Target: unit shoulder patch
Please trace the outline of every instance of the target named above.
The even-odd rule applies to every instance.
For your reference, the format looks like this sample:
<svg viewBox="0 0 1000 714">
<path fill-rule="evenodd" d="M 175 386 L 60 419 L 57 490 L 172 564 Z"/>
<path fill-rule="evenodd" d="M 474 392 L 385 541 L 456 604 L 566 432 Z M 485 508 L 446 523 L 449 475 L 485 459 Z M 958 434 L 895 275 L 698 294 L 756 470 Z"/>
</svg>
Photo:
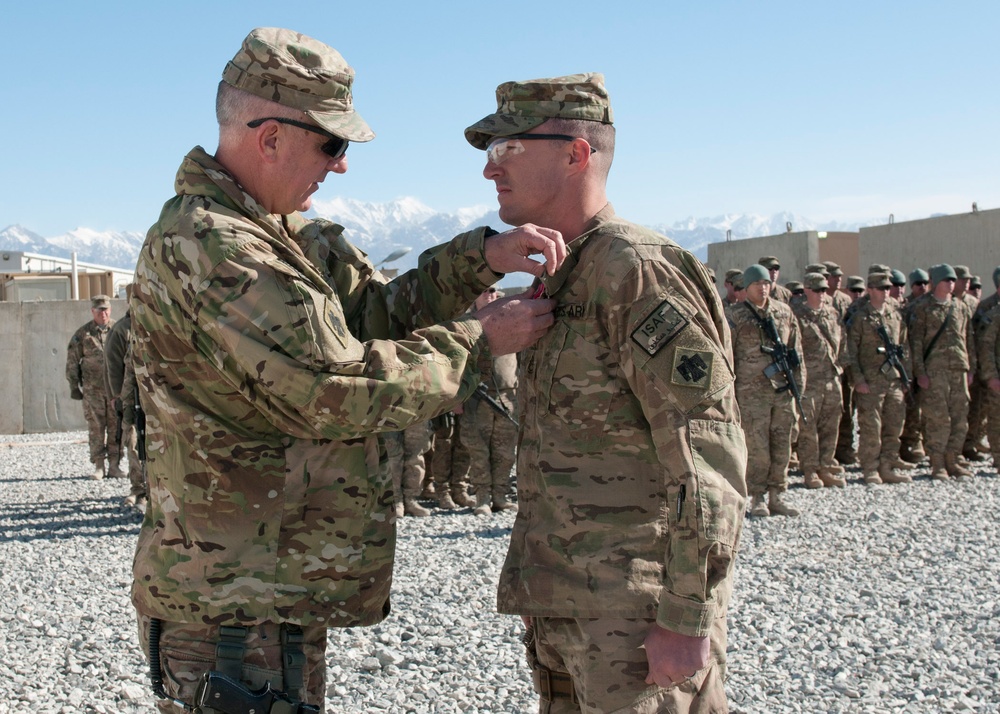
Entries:
<svg viewBox="0 0 1000 714">
<path fill-rule="evenodd" d="M 649 355 L 653 356 L 679 334 L 688 324 L 688 319 L 668 300 L 664 300 L 649 314 L 631 334 L 632 340 Z"/>
<path fill-rule="evenodd" d="M 671 383 L 682 386 L 703 388 L 711 384 L 714 355 L 711 351 L 678 347 L 675 352 L 671 374 Z"/>
</svg>

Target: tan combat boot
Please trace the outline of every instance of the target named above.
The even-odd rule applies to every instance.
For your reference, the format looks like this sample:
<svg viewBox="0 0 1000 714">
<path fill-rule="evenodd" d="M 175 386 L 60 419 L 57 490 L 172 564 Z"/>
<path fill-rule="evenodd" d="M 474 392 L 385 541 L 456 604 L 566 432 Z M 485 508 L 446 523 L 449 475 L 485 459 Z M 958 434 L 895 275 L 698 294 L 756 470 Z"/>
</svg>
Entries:
<svg viewBox="0 0 1000 714">
<path fill-rule="evenodd" d="M 910 475 L 897 472 L 892 463 L 882 463 L 879 468 L 879 475 L 882 482 L 890 484 L 909 483 L 913 480 Z"/>
<path fill-rule="evenodd" d="M 804 477 L 804 484 L 807 488 L 814 489 L 823 488 L 824 483 L 816 472 L 806 473 Z"/>
<path fill-rule="evenodd" d="M 789 505 L 784 501 L 782 492 L 776 489 L 769 489 L 769 501 L 768 506 L 771 514 L 792 517 L 798 516 L 801 512 Z"/>
<path fill-rule="evenodd" d="M 946 470 L 949 475 L 956 478 L 965 478 L 974 476 L 974 473 L 963 466 L 958 460 L 958 455 L 954 453 L 946 453 L 944 457 Z"/>
<path fill-rule="evenodd" d="M 823 466 L 819 471 L 825 471 L 832 475 L 836 475 L 843 474 L 845 471 L 844 467 L 839 464 L 835 463 L 830 465 Z"/>
<path fill-rule="evenodd" d="M 476 505 L 473 511 L 474 515 L 479 516 L 486 516 L 492 513 L 491 507 L 492 497 L 489 489 L 484 485 L 477 487 L 476 498 Z"/>
<path fill-rule="evenodd" d="M 445 510 L 456 510 L 458 506 L 453 499 L 451 494 L 449 491 L 445 490 L 442 496 L 438 500 L 438 507 Z"/>
<path fill-rule="evenodd" d="M 94 480 L 103 480 L 105 476 L 105 460 L 102 458 L 94 463 L 94 470 L 91 477 Z"/>
<path fill-rule="evenodd" d="M 507 495 L 506 488 L 502 487 L 492 488 L 492 508 L 494 512 L 513 510 L 517 510 L 517 506 L 515 504 L 508 500 Z"/>
<path fill-rule="evenodd" d="M 877 485 L 882 483 L 882 480 L 877 470 L 866 470 L 863 475 L 863 479 L 865 484 L 872 485 Z"/>
<path fill-rule="evenodd" d="M 837 487 L 844 488 L 846 485 L 846 480 L 838 474 L 843 472 L 842 466 L 840 472 L 834 471 L 829 467 L 824 467 L 819 470 L 818 475 L 824 486 L 829 487 Z"/>
<path fill-rule="evenodd" d="M 930 460 L 931 478 L 937 480 L 947 480 L 950 478 L 946 468 L 944 456 L 941 454 L 937 454 L 931 453 L 929 458 Z"/>
<path fill-rule="evenodd" d="M 125 478 L 126 474 L 122 470 L 119 463 L 112 462 L 108 469 L 108 477 L 117 479 L 120 478 Z"/>
<path fill-rule="evenodd" d="M 475 500 L 468 492 L 465 485 L 460 485 L 452 488 L 451 492 L 452 500 L 456 503 L 458 507 L 469 508 L 473 508 L 477 505 Z"/>
<path fill-rule="evenodd" d="M 770 516 L 770 511 L 763 495 L 753 495 L 751 498 L 751 502 L 750 515 L 753 517 L 766 517 Z"/>
<path fill-rule="evenodd" d="M 404 515 L 416 517 L 426 517 L 430 515 L 430 511 L 422 506 L 414 498 L 404 498 Z"/>
</svg>

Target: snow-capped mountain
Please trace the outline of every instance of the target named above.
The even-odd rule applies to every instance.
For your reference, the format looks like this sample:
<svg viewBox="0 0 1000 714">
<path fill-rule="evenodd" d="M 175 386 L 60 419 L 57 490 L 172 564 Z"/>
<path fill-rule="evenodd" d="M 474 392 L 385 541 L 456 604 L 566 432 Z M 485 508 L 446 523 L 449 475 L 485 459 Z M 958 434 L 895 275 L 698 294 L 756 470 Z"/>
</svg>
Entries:
<svg viewBox="0 0 1000 714">
<path fill-rule="evenodd" d="M 313 214 L 345 225 L 347 237 L 378 263 L 394 251 L 408 247 L 412 251 L 387 266 L 404 270 L 415 266 L 420 253 L 427 248 L 448 240 L 458 233 L 484 224 L 504 229 L 495 209 L 484 206 L 469 207 L 450 213 L 436 211 L 412 197 L 405 197 L 386 203 L 370 203 L 342 198 L 314 202 Z M 0 249 L 67 257 L 75 250 L 79 261 L 131 270 L 134 266 L 144 238 L 143 231 L 101 232 L 82 227 L 54 237 L 43 237 L 18 224 L 0 230 Z M 728 230 L 735 239 L 784 233 L 789 222 L 794 231 L 815 230 L 857 231 L 860 226 L 873 225 L 876 221 L 847 224 L 818 223 L 792 213 L 781 213 L 768 216 L 749 214 L 726 214 L 709 218 L 689 218 L 669 224 L 651 226 L 705 260 L 709 243 L 726 240 Z"/>
</svg>

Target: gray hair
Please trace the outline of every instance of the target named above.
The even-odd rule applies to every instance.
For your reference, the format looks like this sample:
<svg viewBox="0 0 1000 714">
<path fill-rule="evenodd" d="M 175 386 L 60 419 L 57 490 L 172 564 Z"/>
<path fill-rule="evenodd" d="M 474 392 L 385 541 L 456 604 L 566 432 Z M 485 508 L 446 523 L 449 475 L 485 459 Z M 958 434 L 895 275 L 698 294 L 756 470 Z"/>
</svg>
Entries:
<svg viewBox="0 0 1000 714">
<path fill-rule="evenodd" d="M 263 117 L 302 118 L 303 112 L 275 102 L 267 100 L 232 86 L 224 81 L 220 81 L 216 99 L 216 117 L 221 130 L 245 126 L 247 122 Z"/>
</svg>

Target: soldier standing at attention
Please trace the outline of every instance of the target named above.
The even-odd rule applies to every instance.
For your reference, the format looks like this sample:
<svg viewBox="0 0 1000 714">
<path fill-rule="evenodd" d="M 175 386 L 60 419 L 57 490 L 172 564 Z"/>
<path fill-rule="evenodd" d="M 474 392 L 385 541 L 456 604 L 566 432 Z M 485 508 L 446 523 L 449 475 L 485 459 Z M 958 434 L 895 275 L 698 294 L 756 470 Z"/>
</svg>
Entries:
<svg viewBox="0 0 1000 714">
<path fill-rule="evenodd" d="M 772 282 L 764 266 L 756 264 L 744 270 L 743 278 L 746 286 L 746 300 L 732 308 L 729 314 L 736 371 L 736 390 L 748 450 L 747 485 L 751 500 L 750 515 L 760 517 L 771 515 L 797 516 L 799 512 L 784 501 L 783 495 L 787 488 L 787 473 L 790 456 L 792 426 L 798 415 L 787 375 L 778 371 L 766 376 L 775 360 L 767 351 L 775 348 L 775 342 L 764 334 L 763 321 L 772 319 L 787 350 L 797 350 L 800 343 L 800 328 L 790 308 L 786 304 L 769 298 Z M 799 390 L 806 389 L 806 368 L 800 361 L 792 370 L 792 376 Z"/>
<path fill-rule="evenodd" d="M 528 658 L 544 712 L 725 711 L 726 612 L 743 515 L 745 452 L 734 391 L 730 341 L 719 296 L 704 267 L 692 254 L 661 235 L 619 218 L 607 200 L 606 183 L 616 144 L 610 104 L 600 73 L 503 83 L 497 90 L 498 110 L 465 130 L 471 145 L 486 150 L 485 177 L 496 184 L 501 219 L 514 225 L 526 220 L 552 226 L 568 237 L 569 255 L 561 270 L 535 287 L 558 301 L 556 328 L 520 356 L 519 392 L 518 511 L 498 589 L 498 609 L 526 618 Z"/>
<path fill-rule="evenodd" d="M 973 379 L 969 387 L 970 399 L 968 421 L 968 429 L 962 449 L 962 456 L 970 461 L 979 461 L 986 457 L 980 453 L 981 442 L 985 435 L 985 428 L 983 408 L 983 396 L 978 379 Z M 963 265 L 955 265 L 954 269 L 957 277 L 953 294 L 953 298 L 963 300 L 970 309 L 973 316 L 977 314 L 979 306 L 979 299 L 971 290 L 972 281 L 974 277 L 968 267 Z M 974 336 L 977 331 L 977 324 L 974 318 L 973 323 Z"/>
<path fill-rule="evenodd" d="M 134 559 L 132 597 L 161 712 L 193 707 L 203 674 L 218 673 L 202 697 L 244 700 L 267 683 L 284 697 L 270 711 L 300 711 L 300 704 L 323 707 L 327 628 L 376 624 L 388 615 L 395 542 L 394 500 L 377 434 L 422 423 L 466 400 L 496 356 L 523 350 L 551 327 L 554 300 L 504 299 L 469 317 L 462 314 L 475 297 L 507 272 L 555 272 L 566 252 L 558 231 L 531 226 L 498 234 L 482 226 L 422 254 L 419 267 L 388 282 L 366 257 L 343 237 L 343 226 L 302 216 L 325 177 L 346 172 L 348 143 L 372 140 L 374 134 L 352 105 L 353 70 L 333 48 L 303 34 L 276 28 L 253 29 L 223 73 L 217 96 L 220 144 L 214 157 L 197 146 L 184 159 L 174 182 L 177 195 L 166 203 L 140 251 L 131 303 L 134 362 L 147 424 L 149 500 Z"/>
<path fill-rule="evenodd" d="M 967 477 L 973 474 L 958 461 L 968 427 L 969 386 L 977 369 L 971 313 L 966 302 L 953 298 L 952 290 L 956 281 L 955 271 L 949 264 L 937 264 L 930 269 L 931 290 L 929 299 L 916 302 L 910 314 L 908 328 L 914 374 L 919 387 L 925 434 L 925 445 L 930 457 L 932 478 Z"/>
<path fill-rule="evenodd" d="M 859 426 L 859 445 L 858 454 L 865 483 L 870 484 L 911 482 L 910 475 L 896 473 L 895 469 L 908 469 L 909 465 L 899 459 L 900 439 L 904 417 L 904 390 L 909 388 L 909 361 L 906 349 L 899 350 L 906 344 L 906 332 L 901 314 L 886 303 L 892 284 L 888 273 L 873 273 L 868 276 L 868 302 L 855 313 L 847 330 L 848 373 L 855 393 Z M 900 369 L 907 374 L 905 387 L 901 380 Z"/>
<path fill-rule="evenodd" d="M 926 453 L 923 448 L 923 426 L 915 380 L 911 385 L 915 398 L 905 400 L 906 415 L 901 440 L 900 457 L 911 464 L 918 464 L 926 458 Z M 910 294 L 906 296 L 902 314 L 905 326 L 909 324 L 909 318 L 914 306 L 918 300 L 926 299 L 929 280 L 929 274 L 921 268 L 916 268 L 909 274 Z M 913 382 L 913 375 L 911 370 L 910 377 Z"/>
<path fill-rule="evenodd" d="M 827 293 L 831 300 L 834 308 L 836 310 L 841 321 L 843 321 L 847 307 L 852 303 L 852 298 L 840 289 L 843 279 L 844 272 L 838 263 L 831 261 L 822 261 L 827 271 L 827 281 L 829 285 Z"/>
<path fill-rule="evenodd" d="M 1000 470 L 1000 338 L 1000 273 L 1000 265 L 993 272 L 994 281 L 997 285 L 997 291 L 987 299 L 996 298 L 986 312 L 979 314 L 979 329 L 976 337 L 978 354 L 979 378 L 984 388 L 984 409 L 987 419 L 987 431 L 989 446 L 992 453 L 994 471 Z"/>
<path fill-rule="evenodd" d="M 476 498 L 475 515 L 484 515 L 505 510 L 513 510 L 517 508 L 508 498 L 514 464 L 517 438 L 517 426 L 512 420 L 516 411 L 517 355 L 504 355 L 495 358 L 491 377 L 483 382 L 471 399 L 466 402 L 458 419 L 461 424 L 460 437 L 470 456 L 470 484 L 475 487 Z M 503 295 L 491 287 L 475 300 L 475 310 L 481 309 Z M 486 403 L 479 394 L 480 390 L 504 408 L 512 416 L 506 417 Z"/>
<path fill-rule="evenodd" d="M 92 479 L 101 480 L 107 475 L 116 479 L 125 476 L 120 469 L 120 447 L 116 440 L 118 419 L 108 387 L 106 372 L 105 347 L 115 321 L 111 316 L 109 295 L 95 295 L 91 300 L 91 311 L 92 319 L 78 329 L 71 338 L 67 350 L 66 377 L 69 383 L 71 396 L 74 400 L 82 400 L 84 414 L 87 422 L 90 459 L 93 466 Z"/>
<path fill-rule="evenodd" d="M 771 299 L 779 300 L 784 303 L 788 304 L 792 295 L 790 290 L 778 283 L 780 275 L 781 267 L 780 263 L 775 256 L 764 256 L 759 259 L 758 264 L 763 265 L 768 271 L 771 283 L 771 291 L 770 295 Z"/>
<path fill-rule="evenodd" d="M 799 324 L 808 382 L 802 396 L 803 407 L 798 444 L 798 454 L 805 484 L 808 488 L 819 488 L 825 486 L 845 486 L 846 482 L 840 475 L 845 471 L 834 458 L 837 441 L 839 418 L 829 418 L 842 412 L 841 379 L 844 343 L 839 319 L 827 296 L 828 282 L 823 274 L 814 272 L 804 275 L 805 301 L 793 303 L 792 308 Z"/>
<path fill-rule="evenodd" d="M 733 278 L 742 274 L 742 270 L 733 268 L 726 271 L 724 281 L 724 286 L 726 290 L 726 294 L 723 298 L 724 307 L 727 307 L 738 302 L 736 295 L 736 289 L 733 282 Z"/>
</svg>

